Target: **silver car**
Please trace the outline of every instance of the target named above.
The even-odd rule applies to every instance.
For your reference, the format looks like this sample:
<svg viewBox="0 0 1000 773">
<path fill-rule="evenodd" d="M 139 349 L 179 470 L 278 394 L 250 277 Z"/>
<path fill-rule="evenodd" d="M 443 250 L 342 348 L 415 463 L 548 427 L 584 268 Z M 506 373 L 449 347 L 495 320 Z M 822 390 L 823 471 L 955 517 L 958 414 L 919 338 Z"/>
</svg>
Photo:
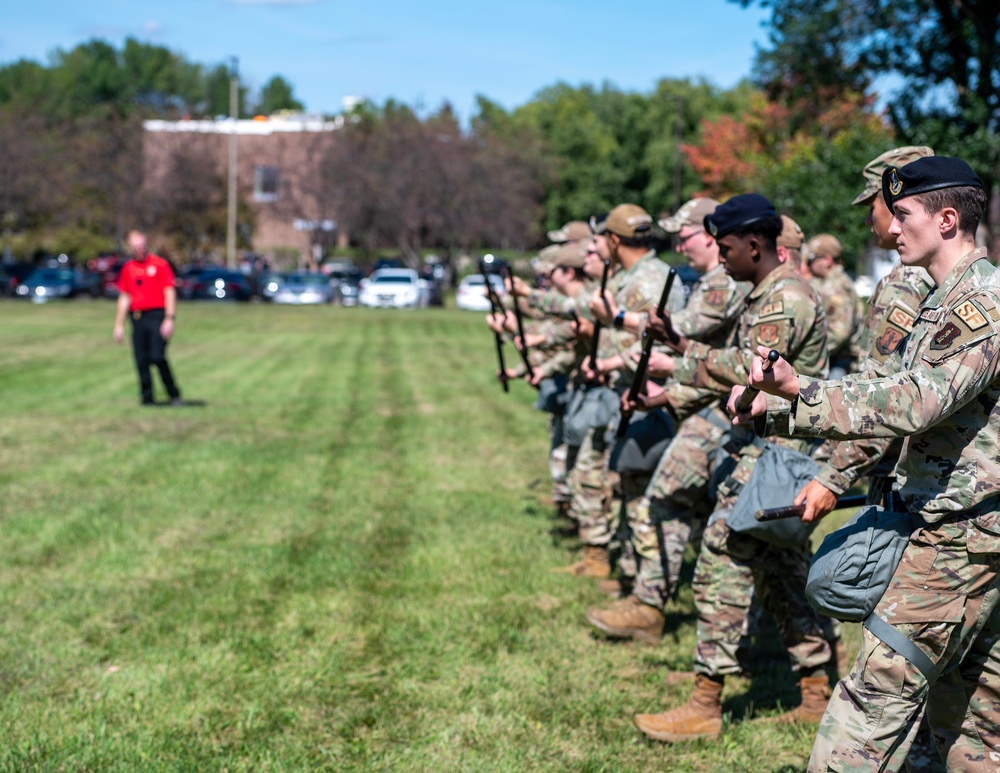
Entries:
<svg viewBox="0 0 1000 773">
<path fill-rule="evenodd" d="M 294 272 L 286 275 L 273 293 L 272 302 L 282 304 L 325 304 L 332 302 L 332 290 L 327 276 L 317 272 Z"/>
</svg>

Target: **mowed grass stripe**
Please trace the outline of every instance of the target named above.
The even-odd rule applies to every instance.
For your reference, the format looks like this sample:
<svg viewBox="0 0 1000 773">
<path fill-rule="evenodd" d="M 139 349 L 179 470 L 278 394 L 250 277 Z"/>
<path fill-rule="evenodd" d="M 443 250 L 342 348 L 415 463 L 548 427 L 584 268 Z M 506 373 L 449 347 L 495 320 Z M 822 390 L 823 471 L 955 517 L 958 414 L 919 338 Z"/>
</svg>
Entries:
<svg viewBox="0 0 1000 773">
<path fill-rule="evenodd" d="M 535 392 L 518 382 L 505 395 L 494 378 L 496 350 L 480 315 L 433 309 L 407 313 L 358 309 L 182 304 L 171 358 L 185 395 L 204 407 L 140 410 L 130 351 L 110 343 L 111 304 L 89 303 L 36 306 L 0 303 L 0 385 L 6 402 L 0 436 L 0 714 L 0 770 L 484 770 L 799 770 L 809 751 L 808 731 L 764 727 L 743 717 L 794 693 L 793 676 L 732 683 L 726 705 L 738 720 L 720 744 L 652 745 L 637 737 L 630 715 L 682 703 L 687 688 L 663 686 L 663 669 L 690 663 L 694 625 L 688 620 L 658 648 L 605 642 L 581 621 L 586 606 L 605 602 L 590 582 L 548 571 L 572 559 L 571 543 L 554 542 L 549 530 L 546 415 L 531 409 Z"/>
</svg>

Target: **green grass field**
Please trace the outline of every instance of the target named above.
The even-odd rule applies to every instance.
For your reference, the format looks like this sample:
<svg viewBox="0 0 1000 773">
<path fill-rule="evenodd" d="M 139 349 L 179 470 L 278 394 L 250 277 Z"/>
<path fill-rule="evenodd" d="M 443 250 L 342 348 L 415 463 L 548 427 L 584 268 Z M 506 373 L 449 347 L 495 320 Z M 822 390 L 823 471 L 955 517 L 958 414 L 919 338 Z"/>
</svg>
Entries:
<svg viewBox="0 0 1000 773">
<path fill-rule="evenodd" d="M 810 729 L 770 727 L 754 720 L 797 700 L 795 681 L 769 627 L 754 649 L 758 678 L 729 680 L 724 697 L 726 727 L 721 741 L 669 747 L 645 741 L 632 725 L 632 714 L 681 704 L 689 689 L 664 685 L 665 670 L 691 666 L 694 633 L 690 589 L 684 587 L 661 646 L 610 641 L 593 634 L 582 617 L 587 606 L 606 602 L 591 582 L 550 571 L 572 560 L 574 544 L 551 535 L 545 415 L 531 409 L 534 394 L 520 383 L 505 396 L 492 378 L 494 350 L 481 315 L 445 310 L 386 312 L 361 309 L 181 305 L 170 359 L 186 398 L 206 403 L 198 408 L 140 408 L 130 348 L 112 343 L 113 305 L 105 301 L 34 304 L 0 302 L 0 771 L 71 771 L 544 770 L 795 771 L 803 769 L 812 741 Z"/>
</svg>

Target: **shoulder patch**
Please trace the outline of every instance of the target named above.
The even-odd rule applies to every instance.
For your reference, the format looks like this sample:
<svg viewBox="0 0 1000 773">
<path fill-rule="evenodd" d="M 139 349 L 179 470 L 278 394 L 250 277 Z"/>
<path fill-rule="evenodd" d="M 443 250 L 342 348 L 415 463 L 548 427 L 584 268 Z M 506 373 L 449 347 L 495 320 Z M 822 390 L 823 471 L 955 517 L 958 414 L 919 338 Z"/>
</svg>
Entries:
<svg viewBox="0 0 1000 773">
<path fill-rule="evenodd" d="M 781 338 L 779 332 L 779 327 L 775 324 L 764 324 L 758 326 L 756 335 L 757 343 L 763 346 L 773 346 L 780 342 Z"/>
<path fill-rule="evenodd" d="M 915 320 L 914 315 L 895 302 L 890 308 L 887 317 L 888 321 L 908 333 L 912 330 Z"/>
<path fill-rule="evenodd" d="M 886 326 L 881 335 L 876 339 L 875 344 L 878 353 L 884 357 L 894 353 L 906 336 L 903 332 L 890 326 Z"/>
<path fill-rule="evenodd" d="M 975 331 L 985 327 L 988 323 L 982 311 L 978 308 L 976 304 L 970 300 L 961 304 L 955 309 L 955 313 L 971 331 Z"/>
<path fill-rule="evenodd" d="M 784 305 L 782 300 L 777 300 L 763 306 L 757 318 L 763 318 L 784 313 Z"/>
<path fill-rule="evenodd" d="M 703 300 L 706 305 L 718 308 L 724 306 L 725 304 L 727 293 L 721 289 L 710 289 L 704 293 Z"/>
<path fill-rule="evenodd" d="M 937 351 L 948 349 L 961 334 L 960 328 L 953 322 L 949 322 L 934 335 L 930 345 L 930 349 Z"/>
</svg>

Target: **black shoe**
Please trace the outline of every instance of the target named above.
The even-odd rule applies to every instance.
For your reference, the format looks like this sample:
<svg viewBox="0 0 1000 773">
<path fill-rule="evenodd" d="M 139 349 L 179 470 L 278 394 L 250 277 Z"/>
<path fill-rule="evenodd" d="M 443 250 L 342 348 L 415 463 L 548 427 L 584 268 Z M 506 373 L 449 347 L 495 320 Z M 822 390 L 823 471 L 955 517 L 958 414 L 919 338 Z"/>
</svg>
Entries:
<svg viewBox="0 0 1000 773">
<path fill-rule="evenodd" d="M 141 403 L 142 406 L 154 406 L 156 405 L 155 401 L 151 400 L 143 400 Z"/>
</svg>

